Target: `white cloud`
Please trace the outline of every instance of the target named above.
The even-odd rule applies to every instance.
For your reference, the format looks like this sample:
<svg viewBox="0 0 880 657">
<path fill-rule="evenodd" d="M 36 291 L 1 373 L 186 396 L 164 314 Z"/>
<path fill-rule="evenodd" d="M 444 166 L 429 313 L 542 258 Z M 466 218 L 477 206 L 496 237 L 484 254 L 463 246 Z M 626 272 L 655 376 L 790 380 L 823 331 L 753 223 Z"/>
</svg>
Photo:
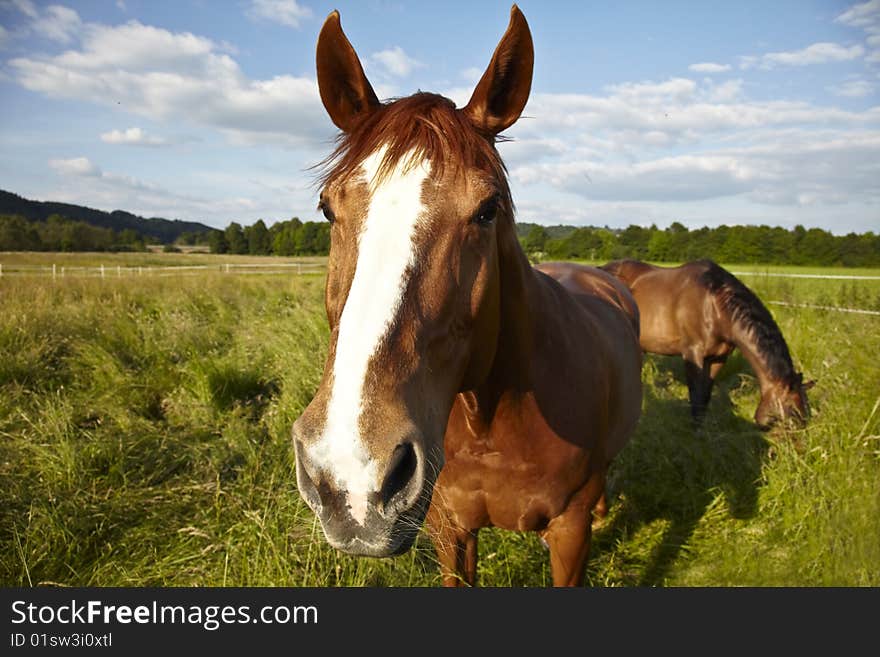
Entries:
<svg viewBox="0 0 880 657">
<path fill-rule="evenodd" d="M 515 141 L 501 146 L 514 186 L 532 197 L 548 188 L 592 203 L 642 204 L 630 221 L 662 213 L 657 207 L 647 213 L 644 204 L 659 204 L 680 209 L 684 205 L 736 199 L 753 206 L 772 204 L 792 208 L 847 203 L 859 208 L 880 202 L 880 190 L 874 181 L 880 178 L 880 107 L 855 112 L 801 102 L 749 100 L 739 79 L 717 84 L 709 78 L 699 82 L 676 77 L 666 81 L 623 84 L 607 87 L 601 95 L 571 94 L 534 94 L 524 112 L 532 119 L 518 122 L 510 132 Z"/>
<path fill-rule="evenodd" d="M 295 0 L 251 0 L 250 5 L 247 11 L 248 16 L 254 19 L 261 19 L 279 23 L 288 27 L 299 28 L 302 21 L 312 17 L 313 13 L 310 8 L 301 5 Z"/>
<path fill-rule="evenodd" d="M 187 32 L 177 33 L 142 24 L 136 20 L 118 26 L 90 25 L 83 37 L 81 50 L 69 50 L 47 61 L 72 72 L 79 72 L 86 75 L 117 70 L 129 75 L 140 73 L 164 73 L 186 75 L 221 73 L 223 69 L 231 70 L 237 68 L 233 61 L 215 52 L 218 48 L 212 40 Z"/>
<path fill-rule="evenodd" d="M 739 68 L 743 70 L 754 68 L 758 64 L 760 60 L 759 56 L 748 55 L 746 56 L 739 56 Z"/>
<path fill-rule="evenodd" d="M 146 134 L 140 127 L 132 127 L 123 131 L 117 129 L 104 133 L 99 136 L 104 143 L 157 147 L 171 144 L 167 139 Z"/>
<path fill-rule="evenodd" d="M 81 19 L 75 10 L 59 5 L 51 5 L 43 9 L 39 8 L 32 0 L 12 0 L 10 4 L 30 20 L 27 26 L 20 31 L 26 34 L 34 32 L 45 38 L 64 44 L 72 42 L 82 26 Z"/>
<path fill-rule="evenodd" d="M 562 141 L 571 142 L 571 136 L 587 133 L 597 136 L 607 136 L 618 131 L 631 131 L 641 135 L 651 132 L 662 132 L 669 136 L 672 146 L 740 131 L 784 125 L 823 124 L 859 125 L 880 120 L 880 109 L 860 113 L 841 110 L 833 107 L 819 107 L 802 102 L 780 101 L 751 102 L 741 99 L 731 102 L 740 88 L 738 81 L 725 85 L 699 87 L 691 80 L 674 79 L 663 83 L 626 84 L 608 87 L 606 95 L 568 94 L 533 94 L 524 113 L 534 119 L 516 124 L 516 135 L 530 138 L 558 136 L 561 132 L 566 134 Z M 716 98 L 719 94 L 728 98 L 723 102 Z"/>
<path fill-rule="evenodd" d="M 871 95 L 875 90 L 875 85 L 865 79 L 854 79 L 847 80 L 838 85 L 827 87 L 830 92 L 838 96 L 856 98 L 861 98 Z"/>
<path fill-rule="evenodd" d="M 693 64 L 688 67 L 691 71 L 699 73 L 710 74 L 722 73 L 731 70 L 731 66 L 726 64 L 721 64 L 709 62 L 699 63 Z"/>
<path fill-rule="evenodd" d="M 693 80 L 685 78 L 672 78 L 666 81 L 658 83 L 651 82 L 623 83 L 606 87 L 612 96 L 619 98 L 625 101 L 635 101 L 651 103 L 658 100 L 664 102 L 679 102 L 687 100 L 693 96 L 698 84 Z"/>
<path fill-rule="evenodd" d="M 708 101 L 716 103 L 728 103 L 738 99 L 742 96 L 743 84 L 743 79 L 733 79 L 720 84 L 712 85 L 708 93 Z"/>
<path fill-rule="evenodd" d="M 46 8 L 32 23 L 32 27 L 36 32 L 49 39 L 64 44 L 68 44 L 72 42 L 82 26 L 80 18 L 76 11 L 69 8 L 57 5 L 53 5 Z"/>
<path fill-rule="evenodd" d="M 55 56 L 32 56 L 13 59 L 7 63 L 15 79 L 25 88 L 55 98 L 70 98 L 113 106 L 156 120 L 172 120 L 212 127 L 220 130 L 240 142 L 268 141 L 297 146 L 316 144 L 331 136 L 332 129 L 321 105 L 315 80 L 286 75 L 260 80 L 249 79 L 231 56 L 221 51 L 223 47 L 206 38 L 186 32 L 177 33 L 131 21 L 119 26 L 91 25 L 83 26 L 80 47 Z"/>
<path fill-rule="evenodd" d="M 64 175 L 84 177 L 100 177 L 103 175 L 100 169 L 95 165 L 86 157 L 80 157 L 69 159 L 53 159 L 49 161 L 49 166 L 61 174 Z"/>
<path fill-rule="evenodd" d="M 461 72 L 461 78 L 474 85 L 479 81 L 483 74 L 484 70 L 477 67 L 469 67 Z"/>
<path fill-rule="evenodd" d="M 506 165 L 511 168 L 520 164 L 533 164 L 541 160 L 556 158 L 569 152 L 569 146 L 561 139 L 557 137 L 537 138 L 517 139 L 503 144 L 502 152 Z"/>
<path fill-rule="evenodd" d="M 835 18 L 836 22 L 852 27 L 864 28 L 865 29 L 874 28 L 880 25 L 880 0 L 870 0 L 870 1 L 854 5 L 849 9 Z"/>
<path fill-rule="evenodd" d="M 864 61 L 870 64 L 880 64 L 880 0 L 871 0 L 866 2 L 855 5 L 837 17 L 834 21 L 850 27 L 863 30 L 866 35 L 866 43 L 869 49 Z"/>
<path fill-rule="evenodd" d="M 49 200 L 79 204 L 106 210 L 122 209 L 146 217 L 178 218 L 203 222 L 223 228 L 232 217 L 248 225 L 260 217 L 267 219 L 289 217 L 291 209 L 313 202 L 312 189 L 304 190 L 284 185 L 285 178 L 268 176 L 262 180 L 248 181 L 246 194 L 219 195 L 216 190 L 233 189 L 243 181 L 239 174 L 214 174 L 196 171 L 192 172 L 191 178 L 200 181 L 207 193 L 182 193 L 123 174 L 103 171 L 84 156 L 67 160 L 50 160 L 49 164 L 60 176 L 59 182 L 53 185 Z"/>
<path fill-rule="evenodd" d="M 756 67 L 767 70 L 780 66 L 804 66 L 832 62 L 848 61 L 862 57 L 865 53 L 865 49 L 861 44 L 848 47 L 828 42 L 819 42 L 799 50 L 767 53 L 759 56 L 744 56 L 740 58 L 740 68 L 747 69 Z"/>
<path fill-rule="evenodd" d="M 880 179 L 880 136 L 869 131 L 844 135 L 837 133 L 818 134 L 814 131 L 803 130 L 776 135 L 762 144 L 712 149 L 699 153 L 647 159 L 629 163 L 595 160 L 579 160 L 523 165 L 511 171 L 512 179 L 521 185 L 548 184 L 560 190 L 593 200 L 610 201 L 646 201 L 661 202 L 700 201 L 741 195 L 756 203 L 785 205 L 836 204 L 858 200 L 872 204 L 880 202 L 880 190 L 873 181 Z"/>
<path fill-rule="evenodd" d="M 396 77 L 406 77 L 416 68 L 424 66 L 424 64 L 406 54 L 400 46 L 395 47 L 374 53 L 370 56 L 370 60 L 374 62 L 381 67 L 384 73 Z"/>
<path fill-rule="evenodd" d="M 11 4 L 21 12 L 31 19 L 36 19 L 39 15 L 37 8 L 31 0 L 11 0 Z"/>
<path fill-rule="evenodd" d="M 699 200 L 727 196 L 748 191 L 750 182 L 757 174 L 746 163 L 736 157 L 720 154 L 704 155 L 683 155 L 627 164 L 582 161 L 523 167 L 512 172 L 514 179 L 525 184 L 542 180 L 556 187 L 588 198 L 603 200 L 652 201 Z"/>
</svg>

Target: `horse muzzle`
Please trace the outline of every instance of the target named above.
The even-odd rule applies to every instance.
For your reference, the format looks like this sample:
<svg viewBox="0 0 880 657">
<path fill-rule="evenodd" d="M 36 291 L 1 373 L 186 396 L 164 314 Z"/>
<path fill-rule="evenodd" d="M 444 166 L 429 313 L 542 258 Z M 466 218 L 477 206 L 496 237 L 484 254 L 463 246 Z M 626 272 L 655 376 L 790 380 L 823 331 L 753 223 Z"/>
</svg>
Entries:
<svg viewBox="0 0 880 657">
<path fill-rule="evenodd" d="M 379 487 L 374 491 L 355 493 L 349 490 L 328 471 L 313 466 L 306 447 L 298 440 L 294 440 L 297 465 L 297 484 L 301 496 L 318 518 L 328 543 L 343 552 L 357 556 L 388 557 L 405 553 L 413 545 L 428 509 L 434 481 L 425 474 L 429 471 L 422 450 L 412 441 L 403 441 L 392 451 Z"/>
</svg>

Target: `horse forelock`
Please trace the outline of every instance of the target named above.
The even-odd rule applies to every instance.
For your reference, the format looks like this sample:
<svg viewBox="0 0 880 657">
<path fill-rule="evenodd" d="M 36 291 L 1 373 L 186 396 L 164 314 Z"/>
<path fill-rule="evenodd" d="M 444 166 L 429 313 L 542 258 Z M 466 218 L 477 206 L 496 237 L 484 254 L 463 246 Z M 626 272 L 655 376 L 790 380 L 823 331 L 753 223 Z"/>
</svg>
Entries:
<svg viewBox="0 0 880 657">
<path fill-rule="evenodd" d="M 430 162 L 433 174 L 439 178 L 450 166 L 456 171 L 475 169 L 486 172 L 504 186 L 505 196 L 509 198 L 505 166 L 494 145 L 495 139 L 482 134 L 455 106 L 452 101 L 438 94 L 419 92 L 410 96 L 390 101 L 380 106 L 363 118 L 351 131 L 338 135 L 336 147 L 329 157 L 317 165 L 320 184 L 325 185 L 332 180 L 341 179 L 358 174 L 364 160 L 381 149 L 383 156 L 376 172 L 378 183 L 396 170 L 407 171 L 425 161 Z"/>
</svg>

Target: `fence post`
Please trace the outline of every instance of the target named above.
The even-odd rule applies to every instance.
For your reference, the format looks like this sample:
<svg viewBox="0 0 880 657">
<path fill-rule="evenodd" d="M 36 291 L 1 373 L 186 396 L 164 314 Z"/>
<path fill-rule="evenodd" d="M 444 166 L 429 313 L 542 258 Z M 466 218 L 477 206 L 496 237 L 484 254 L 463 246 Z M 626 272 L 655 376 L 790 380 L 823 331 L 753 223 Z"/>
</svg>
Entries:
<svg viewBox="0 0 880 657">
<path fill-rule="evenodd" d="M 56 277 L 56 264 L 53 263 L 52 268 L 52 273 L 53 281 Z"/>
<path fill-rule="evenodd" d="M 61 276 L 64 277 L 65 275 L 65 266 L 62 266 L 61 269 Z"/>
<path fill-rule="evenodd" d="M 227 274 L 230 273 L 230 264 L 228 263 L 226 263 L 225 267 L 225 271 Z"/>
<path fill-rule="evenodd" d="M 118 265 L 117 267 L 117 271 L 118 277 L 121 277 L 121 265 Z"/>
<path fill-rule="evenodd" d="M 105 268 L 103 264 L 101 264 L 100 267 L 100 272 L 102 280 L 104 277 L 105 279 Z"/>
<path fill-rule="evenodd" d="M 0 276 L 1 278 L 3 274 L 2 271 L 2 263 L 0 263 Z"/>
</svg>

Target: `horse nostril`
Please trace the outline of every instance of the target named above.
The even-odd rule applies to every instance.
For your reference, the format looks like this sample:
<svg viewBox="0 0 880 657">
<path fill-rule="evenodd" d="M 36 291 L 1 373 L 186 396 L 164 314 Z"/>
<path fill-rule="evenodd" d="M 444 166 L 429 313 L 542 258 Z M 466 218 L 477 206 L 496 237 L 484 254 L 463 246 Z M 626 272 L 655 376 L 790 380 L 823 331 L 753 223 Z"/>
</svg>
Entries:
<svg viewBox="0 0 880 657">
<path fill-rule="evenodd" d="M 415 450 L 412 444 L 407 442 L 397 446 L 392 454 L 387 471 L 380 493 L 380 497 L 383 507 L 386 508 L 408 488 L 417 472 L 418 458 Z"/>
</svg>

